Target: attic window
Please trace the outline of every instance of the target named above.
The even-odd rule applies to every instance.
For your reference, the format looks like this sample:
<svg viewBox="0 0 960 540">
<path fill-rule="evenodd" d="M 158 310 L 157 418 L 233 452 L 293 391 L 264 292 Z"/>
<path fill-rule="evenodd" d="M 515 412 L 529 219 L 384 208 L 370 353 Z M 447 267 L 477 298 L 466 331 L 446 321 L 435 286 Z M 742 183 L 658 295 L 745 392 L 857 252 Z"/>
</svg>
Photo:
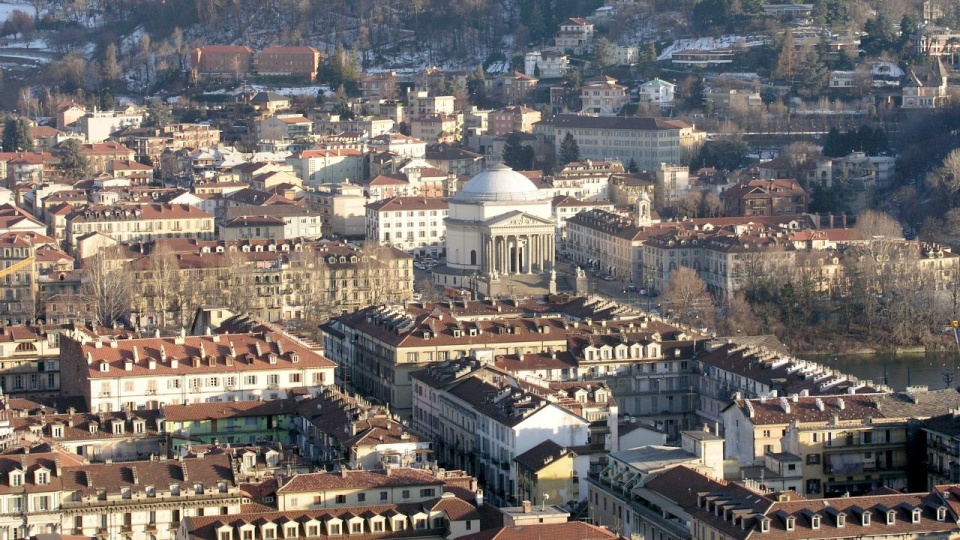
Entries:
<svg viewBox="0 0 960 540">
<path fill-rule="evenodd" d="M 273 354 L 269 355 L 269 362 L 272 366 L 273 365 L 277 364 L 277 356 Z"/>
<path fill-rule="evenodd" d="M 291 354 L 291 359 L 292 363 L 297 363 L 299 362 L 299 358 L 298 354 L 294 353 Z"/>
<path fill-rule="evenodd" d="M 889 510 L 886 514 L 886 521 L 887 525 L 894 525 L 896 520 L 896 512 L 893 510 Z"/>
<path fill-rule="evenodd" d="M 792 516 L 786 518 L 786 531 L 791 532 L 795 530 L 795 526 L 796 518 Z"/>
<path fill-rule="evenodd" d="M 871 518 L 869 513 L 865 512 L 864 512 L 861 517 L 861 522 L 862 526 L 869 526 L 871 522 Z"/>
<path fill-rule="evenodd" d="M 14 471 L 9 474 L 9 480 L 10 486 L 15 487 L 23 485 L 23 477 L 21 471 Z"/>
<path fill-rule="evenodd" d="M 912 523 L 916 524 L 920 523 L 921 512 L 920 509 L 913 509 L 911 513 L 912 515 Z"/>
<path fill-rule="evenodd" d="M 820 528 L 821 521 L 821 517 L 819 516 L 815 515 L 811 517 L 811 528 L 815 530 L 819 530 Z"/>
<path fill-rule="evenodd" d="M 836 526 L 837 528 L 841 528 L 845 526 L 845 519 L 846 515 L 842 513 L 838 513 L 836 517 Z"/>
<path fill-rule="evenodd" d="M 938 507 L 937 510 L 937 520 L 940 521 L 945 521 L 946 517 L 946 508 L 944 507 Z"/>
<path fill-rule="evenodd" d="M 764 519 L 760 521 L 761 528 L 761 532 L 764 533 L 768 533 L 770 530 L 770 520 L 768 519 Z"/>
</svg>

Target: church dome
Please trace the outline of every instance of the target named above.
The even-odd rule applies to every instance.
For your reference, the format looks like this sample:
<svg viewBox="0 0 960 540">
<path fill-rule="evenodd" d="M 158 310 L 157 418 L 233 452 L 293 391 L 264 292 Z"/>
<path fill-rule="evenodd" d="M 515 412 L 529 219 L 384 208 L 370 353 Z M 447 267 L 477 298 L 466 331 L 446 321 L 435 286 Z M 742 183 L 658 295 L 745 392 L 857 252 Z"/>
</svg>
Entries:
<svg viewBox="0 0 960 540">
<path fill-rule="evenodd" d="M 530 202 L 543 200 L 545 197 L 531 180 L 521 174 L 502 164 L 497 164 L 470 179 L 453 197 L 453 202 Z"/>
</svg>

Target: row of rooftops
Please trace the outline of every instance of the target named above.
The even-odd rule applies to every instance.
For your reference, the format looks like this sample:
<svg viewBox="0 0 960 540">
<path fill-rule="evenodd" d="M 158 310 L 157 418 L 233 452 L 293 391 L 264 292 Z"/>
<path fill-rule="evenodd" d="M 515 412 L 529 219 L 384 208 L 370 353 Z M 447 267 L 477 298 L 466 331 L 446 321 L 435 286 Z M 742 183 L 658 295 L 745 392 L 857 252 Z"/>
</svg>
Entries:
<svg viewBox="0 0 960 540">
<path fill-rule="evenodd" d="M 102 493 L 117 495 L 124 489 L 147 496 L 186 495 L 190 494 L 229 493 L 235 488 L 232 457 L 223 451 L 214 451 L 189 459 L 170 459 L 155 457 L 145 461 L 107 463 L 88 463 L 78 456 L 48 447 L 22 448 L 0 455 L 0 494 L 31 492 L 74 492 L 80 495 L 78 501 L 87 502 L 95 499 Z M 234 491 L 234 496 L 239 496 L 239 492 Z"/>
<path fill-rule="evenodd" d="M 209 336 L 183 336 L 171 338 L 143 338 L 102 341 L 97 340 L 78 343 L 78 353 L 85 361 L 90 379 L 118 377 L 114 370 L 125 376 L 156 376 L 186 372 L 208 373 L 223 372 L 226 367 L 234 371 L 295 368 L 304 369 L 333 368 L 335 364 L 311 348 L 308 344 L 285 333 L 263 331 L 259 333 L 233 334 L 217 334 Z M 65 357 L 64 362 L 76 362 L 80 359 Z"/>
</svg>

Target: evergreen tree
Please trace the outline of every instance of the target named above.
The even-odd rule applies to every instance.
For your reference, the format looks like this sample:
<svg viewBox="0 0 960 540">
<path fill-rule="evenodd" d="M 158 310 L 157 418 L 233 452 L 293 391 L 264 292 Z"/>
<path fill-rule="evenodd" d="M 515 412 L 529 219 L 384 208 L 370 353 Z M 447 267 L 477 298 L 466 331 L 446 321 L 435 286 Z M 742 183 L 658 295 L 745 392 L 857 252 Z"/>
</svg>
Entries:
<svg viewBox="0 0 960 540">
<path fill-rule="evenodd" d="M 169 108 L 159 99 L 149 100 L 146 117 L 143 123 L 144 127 L 162 128 L 173 122 L 173 117 Z"/>
<path fill-rule="evenodd" d="M 575 162 L 580 160 L 580 150 L 577 142 L 573 135 L 568 131 L 561 142 L 559 155 L 558 157 L 561 165 L 565 165 L 568 163 Z"/>
<path fill-rule="evenodd" d="M 4 130 L 2 143 L 3 151 L 7 152 L 30 151 L 34 148 L 32 139 L 30 136 L 30 126 L 24 118 L 11 118 L 6 121 L 4 125 Z"/>
<path fill-rule="evenodd" d="M 612 43 L 604 37 L 600 37 L 594 41 L 593 62 L 596 68 L 602 71 L 603 70 L 614 65 L 615 61 L 614 48 Z"/>
<path fill-rule="evenodd" d="M 60 153 L 59 160 L 56 165 L 56 169 L 64 175 L 65 177 L 74 181 L 78 181 L 89 175 L 91 170 L 89 162 L 85 155 L 81 151 L 80 143 L 75 139 L 69 139 L 60 144 Z"/>
<path fill-rule="evenodd" d="M 533 148 L 527 145 L 523 144 L 522 135 L 518 132 L 513 132 L 507 136 L 503 149 L 502 156 L 504 164 L 515 170 L 529 170 L 533 168 L 534 157 L 535 157 Z"/>
<path fill-rule="evenodd" d="M 627 172 L 631 173 L 635 173 L 639 172 L 639 167 L 635 160 L 632 157 L 628 165 Z"/>
<path fill-rule="evenodd" d="M 781 48 L 774 74 L 778 78 L 786 80 L 791 80 L 795 74 L 798 68 L 798 59 L 795 45 L 795 41 L 792 30 L 788 29 L 785 33 L 782 41 Z"/>
</svg>

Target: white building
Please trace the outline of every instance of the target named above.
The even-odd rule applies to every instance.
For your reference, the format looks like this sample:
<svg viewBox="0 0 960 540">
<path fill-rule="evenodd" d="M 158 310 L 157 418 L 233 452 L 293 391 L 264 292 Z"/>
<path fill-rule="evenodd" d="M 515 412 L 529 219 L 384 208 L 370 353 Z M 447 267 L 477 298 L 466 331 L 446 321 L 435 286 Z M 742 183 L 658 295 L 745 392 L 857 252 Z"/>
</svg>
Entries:
<svg viewBox="0 0 960 540">
<path fill-rule="evenodd" d="M 393 197 L 371 203 L 366 205 L 366 215 L 365 226 L 366 238 L 384 245 L 389 245 L 413 254 L 437 256 L 442 255 L 445 247 L 446 229 L 445 221 L 448 211 L 448 204 L 446 199 L 418 197 Z"/>
<path fill-rule="evenodd" d="M 437 441 L 438 461 L 459 464 L 468 461 L 464 456 L 477 456 L 477 475 L 485 478 L 486 496 L 500 505 L 516 503 L 517 472 L 514 458 L 549 439 L 564 447 L 587 444 L 590 424 L 588 420 L 524 387 L 498 370 L 482 367 L 465 377 L 457 377 L 455 372 L 445 376 L 437 369 L 429 369 L 414 374 L 414 424 Z"/>
<path fill-rule="evenodd" d="M 675 93 L 675 84 L 657 78 L 639 85 L 639 98 L 642 103 L 652 103 L 657 105 L 662 108 L 672 107 Z"/>
<path fill-rule="evenodd" d="M 61 337 L 61 387 L 66 394 L 84 397 L 90 411 L 156 409 L 168 404 L 204 403 L 233 400 L 284 399 L 289 389 L 333 384 L 335 364 L 302 342 L 280 332 L 265 332 L 256 334 L 228 334 L 196 337 L 152 338 L 106 341 Z"/>
<path fill-rule="evenodd" d="M 425 156 L 427 143 L 415 138 L 395 133 L 391 133 L 378 136 L 371 139 L 369 145 L 371 151 L 378 152 L 389 152 L 397 155 L 401 157 L 416 158 L 422 158 Z"/>
<path fill-rule="evenodd" d="M 86 143 L 101 143 L 107 140 L 112 133 L 128 127 L 139 128 L 144 117 L 142 113 L 131 107 L 122 111 L 117 110 L 88 112 L 76 121 L 77 130 L 83 135 Z"/>
<path fill-rule="evenodd" d="M 634 117 L 601 117 L 561 114 L 542 121 L 534 126 L 534 134 L 559 156 L 563 137 L 569 132 L 578 143 L 581 160 L 618 160 L 624 163 L 634 162 L 640 170 L 655 170 L 663 163 L 681 165 L 687 163 L 706 140 L 706 133 L 682 121 Z"/>
<path fill-rule="evenodd" d="M 434 279 L 438 284 L 474 288 L 483 295 L 494 296 L 518 291 L 521 287 L 546 291 L 552 281 L 550 275 L 554 268 L 555 250 L 555 224 L 552 217 L 551 198 L 524 176 L 499 163 L 468 181 L 449 201 L 449 214 L 446 220 L 447 236 L 446 246 L 447 264 L 434 269 Z"/>
<path fill-rule="evenodd" d="M 532 51 L 525 54 L 524 59 L 525 63 L 524 72 L 526 75 L 542 79 L 561 78 L 565 76 L 569 67 L 569 56 L 561 52 L 546 50 L 540 51 Z"/>
<path fill-rule="evenodd" d="M 347 181 L 341 184 L 323 184 L 316 187 L 316 191 L 307 192 L 307 198 L 308 208 L 319 214 L 324 233 L 331 232 L 336 235 L 353 237 L 365 235 L 365 205 L 367 200 L 364 195 L 362 186 Z"/>
<path fill-rule="evenodd" d="M 585 80 L 580 90 L 582 106 L 582 112 L 600 116 L 616 116 L 625 104 L 629 102 L 629 96 L 626 87 L 617 83 L 617 79 L 607 76 L 602 75 Z"/>
<path fill-rule="evenodd" d="M 363 153 L 356 149 L 343 148 L 345 149 L 317 149 L 305 150 L 287 158 L 287 164 L 292 165 L 298 176 L 305 184 L 314 188 L 323 184 L 339 184 L 349 181 L 357 183 L 364 179 L 364 164 Z"/>
</svg>

